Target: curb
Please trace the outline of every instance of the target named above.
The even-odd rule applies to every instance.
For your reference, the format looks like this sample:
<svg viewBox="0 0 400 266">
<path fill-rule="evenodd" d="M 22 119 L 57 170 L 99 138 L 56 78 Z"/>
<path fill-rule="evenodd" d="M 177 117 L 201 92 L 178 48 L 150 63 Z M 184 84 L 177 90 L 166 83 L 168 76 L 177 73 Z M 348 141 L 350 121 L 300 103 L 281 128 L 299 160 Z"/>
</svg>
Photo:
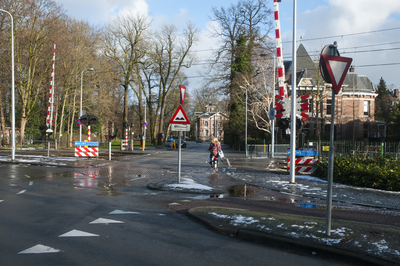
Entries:
<svg viewBox="0 0 400 266">
<path fill-rule="evenodd" d="M 194 213 L 198 209 L 207 208 L 207 206 L 203 206 L 201 207 L 196 207 L 188 210 L 186 214 L 194 220 L 204 225 L 213 231 L 219 233 L 226 235 L 235 236 L 247 241 L 250 241 L 259 243 L 274 247 L 283 249 L 308 255 L 313 255 L 324 258 L 327 258 L 357 265 L 370 266 L 378 265 L 381 266 L 394 266 L 399 264 L 374 257 L 368 255 L 341 249 L 325 245 L 317 244 L 286 237 L 243 228 L 227 225 L 222 226 L 218 225 L 211 218 L 197 215 Z M 217 206 L 208 206 L 214 208 Z M 238 210 L 237 208 L 231 208 Z"/>
</svg>

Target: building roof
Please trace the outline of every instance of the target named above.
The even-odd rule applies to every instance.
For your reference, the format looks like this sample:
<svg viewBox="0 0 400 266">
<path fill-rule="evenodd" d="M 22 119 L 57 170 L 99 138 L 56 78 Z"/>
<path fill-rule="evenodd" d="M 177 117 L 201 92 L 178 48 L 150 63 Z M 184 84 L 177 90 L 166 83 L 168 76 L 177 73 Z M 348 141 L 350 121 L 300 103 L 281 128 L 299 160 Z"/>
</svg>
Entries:
<svg viewBox="0 0 400 266">
<path fill-rule="evenodd" d="M 296 60 L 297 70 L 296 68 L 298 82 L 302 79 L 315 79 L 318 75 L 319 67 L 319 63 L 313 61 L 306 50 L 302 42 L 297 49 L 297 62 Z M 355 73 L 353 68 L 352 72 L 348 72 L 343 83 L 342 92 L 353 92 L 370 93 L 374 93 L 374 88 L 372 83 L 367 76 L 363 75 L 359 75 Z M 291 85 L 292 69 L 292 61 L 284 61 L 285 71 L 285 77 L 288 84 Z"/>
</svg>

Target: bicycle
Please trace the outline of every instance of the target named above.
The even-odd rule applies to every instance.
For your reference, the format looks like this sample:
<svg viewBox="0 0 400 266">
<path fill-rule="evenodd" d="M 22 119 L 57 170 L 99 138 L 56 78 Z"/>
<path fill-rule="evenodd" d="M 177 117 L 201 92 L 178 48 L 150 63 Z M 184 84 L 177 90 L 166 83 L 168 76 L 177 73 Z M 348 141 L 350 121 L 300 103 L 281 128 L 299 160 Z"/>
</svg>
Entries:
<svg viewBox="0 0 400 266">
<path fill-rule="evenodd" d="M 214 174 L 218 171 L 218 155 L 212 155 L 211 162 L 211 173 Z"/>
</svg>

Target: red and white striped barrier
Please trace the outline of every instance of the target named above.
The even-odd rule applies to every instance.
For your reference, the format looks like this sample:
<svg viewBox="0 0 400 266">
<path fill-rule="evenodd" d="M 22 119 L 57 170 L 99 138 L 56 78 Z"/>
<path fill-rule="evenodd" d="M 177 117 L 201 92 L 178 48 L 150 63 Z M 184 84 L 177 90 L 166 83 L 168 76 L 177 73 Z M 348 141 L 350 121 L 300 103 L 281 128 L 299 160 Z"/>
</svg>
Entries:
<svg viewBox="0 0 400 266">
<path fill-rule="evenodd" d="M 45 122 L 47 127 L 47 129 L 51 129 L 54 123 L 53 117 L 53 113 L 54 95 L 54 77 L 55 59 L 56 41 L 54 41 L 53 61 L 52 62 L 52 70 L 50 84 L 49 99 L 47 115 Z"/>
<path fill-rule="evenodd" d="M 79 147 L 75 147 L 75 157 L 98 157 L 98 148 L 89 148 Z"/>
<path fill-rule="evenodd" d="M 295 161 L 295 172 L 302 173 L 312 173 L 315 171 L 314 164 L 318 162 L 318 159 L 303 157 L 305 158 L 296 158 Z M 290 171 L 290 158 L 291 157 L 287 158 L 287 162 L 288 166 L 287 167 L 287 171 Z"/>
<path fill-rule="evenodd" d="M 280 26 L 279 7 L 278 0 L 274 0 L 274 13 L 275 23 L 276 45 L 276 53 L 278 72 L 279 96 L 282 98 L 287 98 L 287 90 L 285 86 L 285 75 L 282 48 L 281 30 Z"/>
</svg>

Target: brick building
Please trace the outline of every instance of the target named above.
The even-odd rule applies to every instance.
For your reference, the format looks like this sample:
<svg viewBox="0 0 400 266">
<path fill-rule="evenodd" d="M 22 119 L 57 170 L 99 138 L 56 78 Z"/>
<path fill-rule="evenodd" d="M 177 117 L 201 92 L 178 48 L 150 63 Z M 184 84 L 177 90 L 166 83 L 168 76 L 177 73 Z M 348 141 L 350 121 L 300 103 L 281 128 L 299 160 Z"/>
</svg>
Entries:
<svg viewBox="0 0 400 266">
<path fill-rule="evenodd" d="M 206 112 L 196 112 L 195 114 L 197 119 L 196 126 L 195 134 L 197 139 L 201 139 L 204 141 L 208 140 L 215 136 L 217 137 L 219 141 L 222 141 L 224 137 L 223 123 L 228 120 L 228 116 L 224 113 L 215 110 L 215 106 L 207 105 L 206 108 Z"/>
<path fill-rule="evenodd" d="M 378 95 L 375 91 L 372 82 L 364 75 L 360 75 L 356 73 L 354 67 L 351 67 L 344 80 L 341 91 L 335 96 L 335 140 L 381 140 L 386 137 L 386 126 L 385 122 L 375 121 L 375 99 Z M 300 44 L 297 53 L 297 95 L 309 94 L 309 117 L 306 121 L 306 125 L 305 129 L 311 137 L 316 135 L 317 127 L 320 129 L 322 134 L 329 132 L 331 121 L 331 106 L 332 102 L 331 85 L 322 80 L 319 74 L 319 61 L 313 61 L 302 44 Z M 291 87 L 292 61 L 285 61 L 286 77 L 288 85 L 288 92 L 290 96 Z"/>
</svg>

